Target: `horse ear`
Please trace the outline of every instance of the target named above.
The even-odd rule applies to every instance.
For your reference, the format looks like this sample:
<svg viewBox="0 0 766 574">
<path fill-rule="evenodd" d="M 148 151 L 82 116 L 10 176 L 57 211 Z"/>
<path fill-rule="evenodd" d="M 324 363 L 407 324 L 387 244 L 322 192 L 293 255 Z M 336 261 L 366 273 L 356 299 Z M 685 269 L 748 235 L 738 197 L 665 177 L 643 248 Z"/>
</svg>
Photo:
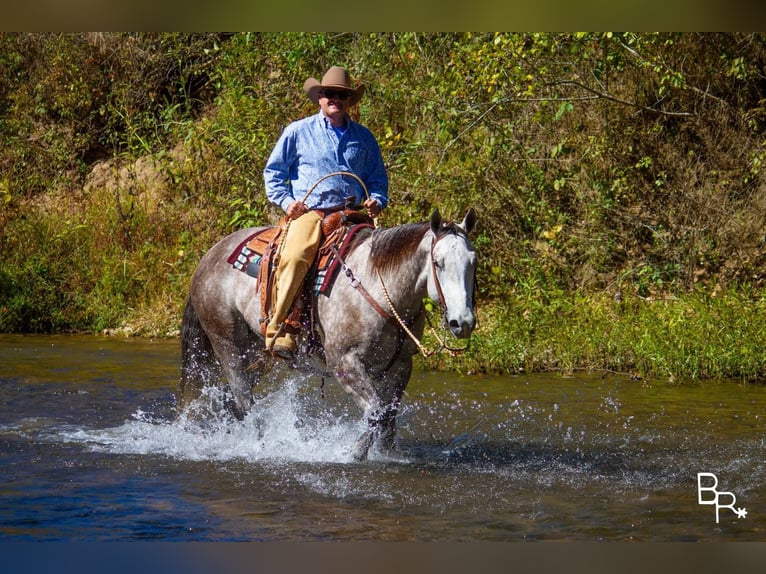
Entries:
<svg viewBox="0 0 766 574">
<path fill-rule="evenodd" d="M 475 226 L 477 217 L 474 209 L 470 208 L 466 214 L 460 226 L 465 230 L 466 234 L 470 234 L 474 227 Z"/>
<path fill-rule="evenodd" d="M 438 234 L 437 233 L 441 227 L 442 219 L 437 207 L 431 214 L 430 223 L 431 229 L 434 234 Z"/>
</svg>

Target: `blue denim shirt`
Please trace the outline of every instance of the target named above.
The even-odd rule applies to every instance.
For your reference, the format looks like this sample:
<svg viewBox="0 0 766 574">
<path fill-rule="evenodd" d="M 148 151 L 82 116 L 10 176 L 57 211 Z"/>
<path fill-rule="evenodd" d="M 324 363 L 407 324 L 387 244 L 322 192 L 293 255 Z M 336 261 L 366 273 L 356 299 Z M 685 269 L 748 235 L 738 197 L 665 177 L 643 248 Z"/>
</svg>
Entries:
<svg viewBox="0 0 766 574">
<path fill-rule="evenodd" d="M 321 112 L 289 124 L 283 131 L 268 160 L 264 172 L 264 180 L 268 199 L 284 211 L 292 201 L 302 199 L 311 187 L 324 176 L 332 172 L 347 171 L 354 173 L 364 182 L 370 197 L 376 199 L 382 208 L 386 207 L 388 200 L 388 179 L 378 143 L 372 133 L 365 127 L 347 117 L 345 131 L 339 139 L 329 121 Z M 363 188 L 355 178 L 348 176 L 332 176 L 319 183 L 305 202 L 310 209 L 330 209 L 344 206 L 346 197 L 355 196 L 357 204 L 361 204 L 366 198 Z"/>
</svg>

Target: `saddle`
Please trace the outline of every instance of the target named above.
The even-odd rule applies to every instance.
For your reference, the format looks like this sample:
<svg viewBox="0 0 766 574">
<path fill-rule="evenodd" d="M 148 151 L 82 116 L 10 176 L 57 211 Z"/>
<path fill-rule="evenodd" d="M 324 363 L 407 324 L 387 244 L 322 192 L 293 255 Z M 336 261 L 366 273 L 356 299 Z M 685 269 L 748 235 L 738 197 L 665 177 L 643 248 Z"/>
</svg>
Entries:
<svg viewBox="0 0 766 574">
<path fill-rule="evenodd" d="M 300 290 L 285 323 L 293 329 L 299 329 L 301 324 L 311 321 L 314 296 L 319 294 L 328 295 L 341 264 L 336 255 L 343 257 L 356 233 L 364 229 L 374 228 L 373 221 L 366 214 L 352 210 L 343 210 L 330 213 L 322 221 L 322 241 L 317 256 L 304 281 L 304 287 Z M 261 314 L 261 329 L 264 336 L 270 315 L 272 302 L 273 284 L 276 269 L 275 260 L 286 225 L 286 219 L 282 218 L 279 226 L 267 227 L 246 238 L 231 254 L 227 260 L 234 268 L 256 278 L 255 291 L 260 290 Z"/>
</svg>

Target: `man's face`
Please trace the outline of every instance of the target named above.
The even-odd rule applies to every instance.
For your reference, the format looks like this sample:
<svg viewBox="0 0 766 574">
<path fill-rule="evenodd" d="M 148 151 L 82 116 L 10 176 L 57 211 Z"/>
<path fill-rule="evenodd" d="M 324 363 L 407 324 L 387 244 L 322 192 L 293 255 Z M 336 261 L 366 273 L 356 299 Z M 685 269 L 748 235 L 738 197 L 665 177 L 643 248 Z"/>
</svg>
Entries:
<svg viewBox="0 0 766 574">
<path fill-rule="evenodd" d="M 335 117 L 339 119 L 345 114 L 351 93 L 344 90 L 325 89 L 320 92 L 318 101 L 322 111 L 326 116 L 331 118 Z"/>
</svg>

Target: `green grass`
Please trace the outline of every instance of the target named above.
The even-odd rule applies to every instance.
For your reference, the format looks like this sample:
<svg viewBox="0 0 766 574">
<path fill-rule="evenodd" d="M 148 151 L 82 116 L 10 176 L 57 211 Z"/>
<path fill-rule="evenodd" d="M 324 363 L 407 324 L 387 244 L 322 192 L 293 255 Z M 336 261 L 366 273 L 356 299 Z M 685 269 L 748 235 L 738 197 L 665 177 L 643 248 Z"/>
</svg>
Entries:
<svg viewBox="0 0 766 574">
<path fill-rule="evenodd" d="M 615 371 L 645 378 L 658 378 L 673 381 L 726 378 L 760 381 L 766 376 L 766 358 L 763 352 L 766 341 L 766 301 L 763 294 L 741 289 L 711 295 L 702 291 L 657 300 L 645 299 L 635 296 L 620 301 L 601 295 L 563 297 L 546 305 L 531 306 L 525 301 L 479 308 L 480 326 L 473 336 L 470 352 L 458 357 L 443 355 L 423 361 L 428 366 L 478 372 L 532 372 Z"/>
</svg>

